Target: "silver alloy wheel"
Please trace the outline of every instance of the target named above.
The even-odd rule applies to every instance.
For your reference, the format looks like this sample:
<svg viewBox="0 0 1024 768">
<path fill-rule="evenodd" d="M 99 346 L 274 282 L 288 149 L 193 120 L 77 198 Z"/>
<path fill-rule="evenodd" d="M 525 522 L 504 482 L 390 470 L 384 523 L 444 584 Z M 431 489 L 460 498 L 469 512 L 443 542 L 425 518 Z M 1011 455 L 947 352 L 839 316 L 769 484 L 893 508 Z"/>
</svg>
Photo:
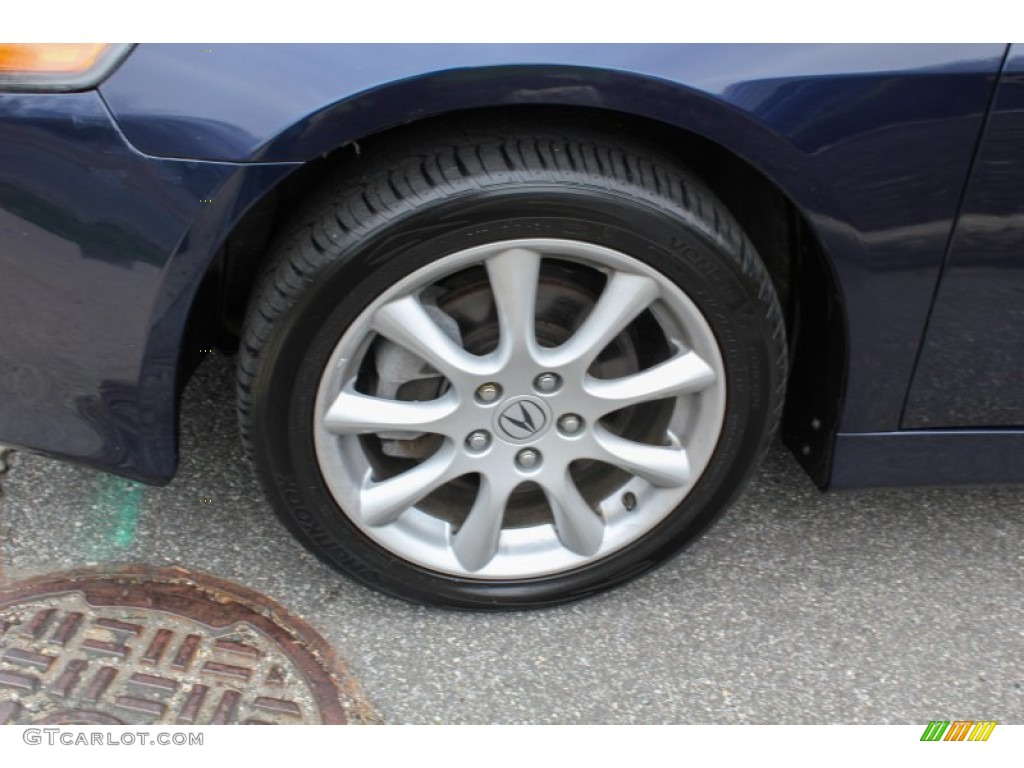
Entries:
<svg viewBox="0 0 1024 768">
<path fill-rule="evenodd" d="M 696 305 L 671 280 L 638 259 L 598 245 L 563 239 L 523 239 L 486 244 L 440 258 L 390 287 L 357 317 L 334 348 L 320 380 L 314 414 L 314 442 L 321 475 L 341 510 L 371 539 L 400 558 L 440 572 L 479 579 L 529 578 L 566 571 L 607 556 L 649 533 L 681 504 L 703 472 L 718 442 L 725 409 L 725 369 L 715 337 Z M 483 354 L 475 354 L 460 342 L 464 334 L 432 299 L 442 282 L 476 267 L 490 285 L 495 343 Z M 593 305 L 556 345 L 544 345 L 538 335 L 538 295 L 565 290 L 543 278 L 546 263 L 604 276 Z M 652 365 L 614 376 L 602 375 L 597 359 L 645 312 L 654 320 L 667 353 Z M 394 344 L 418 362 L 417 377 L 435 381 L 432 398 L 379 396 L 372 391 L 373 369 L 380 343 Z M 639 437 L 614 427 L 614 416 L 660 402 L 662 417 L 646 420 L 654 431 Z M 380 441 L 429 446 L 419 458 L 401 461 L 401 471 L 381 471 Z M 528 490 L 540 488 L 547 515 L 512 515 Z M 472 502 L 447 512 L 445 489 L 458 484 Z M 618 468 L 601 474 L 622 478 L 611 487 L 578 470 L 583 465 Z M 475 314 L 483 319 L 488 301 Z"/>
</svg>

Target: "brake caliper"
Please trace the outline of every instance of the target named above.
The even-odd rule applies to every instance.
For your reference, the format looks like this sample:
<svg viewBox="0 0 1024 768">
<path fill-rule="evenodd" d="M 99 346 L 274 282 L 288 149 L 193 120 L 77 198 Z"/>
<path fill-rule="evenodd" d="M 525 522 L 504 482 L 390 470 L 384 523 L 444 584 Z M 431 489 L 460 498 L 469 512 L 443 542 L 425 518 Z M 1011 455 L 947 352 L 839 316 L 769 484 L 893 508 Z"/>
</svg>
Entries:
<svg viewBox="0 0 1024 768">
<path fill-rule="evenodd" d="M 428 364 L 404 348 L 382 339 L 376 350 L 375 361 L 378 380 L 375 395 L 383 398 L 405 400 L 430 400 L 442 396 L 449 386 L 446 379 Z M 403 431 L 379 432 L 382 452 L 390 457 L 412 459 L 426 459 L 436 448 L 423 439 L 428 436 L 424 432 Z M 462 341 L 458 323 L 437 306 L 436 295 L 425 291 L 421 299 L 428 315 L 461 347 Z"/>
</svg>

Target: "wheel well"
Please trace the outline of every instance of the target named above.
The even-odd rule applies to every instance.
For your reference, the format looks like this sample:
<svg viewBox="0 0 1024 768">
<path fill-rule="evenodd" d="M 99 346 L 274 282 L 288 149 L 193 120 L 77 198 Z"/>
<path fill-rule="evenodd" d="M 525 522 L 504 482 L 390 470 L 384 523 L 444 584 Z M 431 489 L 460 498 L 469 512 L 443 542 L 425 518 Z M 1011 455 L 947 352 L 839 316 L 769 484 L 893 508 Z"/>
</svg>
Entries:
<svg viewBox="0 0 1024 768">
<path fill-rule="evenodd" d="M 837 425 L 845 378 L 845 324 L 838 289 L 824 250 L 801 213 L 771 180 L 740 158 L 709 139 L 655 120 L 591 108 L 538 106 L 518 106 L 451 113 L 391 129 L 345 145 L 304 165 L 272 190 L 237 223 L 208 270 L 194 300 L 186 331 L 185 350 L 217 347 L 231 354 L 237 348 L 248 300 L 266 260 L 273 236 L 309 193 L 331 175 L 359 173 L 361 164 L 381 141 L 422 130 L 427 123 L 457 124 L 468 119 L 502 124 L 502 119 L 529 114 L 555 124 L 598 126 L 651 143 L 690 167 L 713 191 L 738 220 L 767 267 L 785 313 L 791 352 L 791 372 L 782 429 L 783 439 L 819 485 L 826 486 L 830 472 L 831 446 Z M 182 384 L 201 358 L 182 360 Z"/>
</svg>

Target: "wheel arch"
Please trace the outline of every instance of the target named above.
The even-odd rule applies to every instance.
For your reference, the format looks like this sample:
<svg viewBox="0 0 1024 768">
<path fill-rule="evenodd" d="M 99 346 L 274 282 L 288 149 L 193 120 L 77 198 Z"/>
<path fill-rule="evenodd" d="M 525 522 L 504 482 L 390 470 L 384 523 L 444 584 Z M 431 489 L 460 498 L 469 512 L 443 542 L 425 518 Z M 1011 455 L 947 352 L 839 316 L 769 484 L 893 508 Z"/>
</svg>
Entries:
<svg viewBox="0 0 1024 768">
<path fill-rule="evenodd" d="M 525 87 L 523 67 L 498 67 L 424 75 L 336 102 L 293 124 L 262 146 L 253 161 L 304 159 L 302 166 L 254 196 L 253 203 L 220 229 L 225 233 L 192 287 L 189 316 L 181 331 L 181 371 L 187 375 L 193 367 L 185 351 L 206 348 L 215 343 L 230 350 L 270 238 L 304 196 L 328 174 L 359 172 L 360 163 L 371 155 L 377 142 L 408 132 L 412 136 L 428 122 L 491 119 L 530 112 L 548 119 L 588 124 L 598 121 L 652 141 L 690 166 L 737 217 L 766 262 L 785 305 L 791 337 L 793 367 L 782 433 L 818 485 L 828 485 L 832 441 L 837 429 L 846 375 L 846 320 L 841 289 L 832 263 L 814 224 L 818 210 L 839 211 L 796 149 L 748 115 L 707 95 L 673 83 L 634 74 L 573 67 L 530 68 L 535 88 Z"/>
</svg>

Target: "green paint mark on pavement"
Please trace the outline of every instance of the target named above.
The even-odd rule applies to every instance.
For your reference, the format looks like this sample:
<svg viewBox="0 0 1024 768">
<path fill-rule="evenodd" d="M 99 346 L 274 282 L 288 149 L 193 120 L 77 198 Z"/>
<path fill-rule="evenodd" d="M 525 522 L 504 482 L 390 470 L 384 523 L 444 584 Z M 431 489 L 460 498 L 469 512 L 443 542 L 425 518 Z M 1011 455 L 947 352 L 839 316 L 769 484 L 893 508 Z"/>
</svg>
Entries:
<svg viewBox="0 0 1024 768">
<path fill-rule="evenodd" d="M 96 507 L 101 519 L 107 521 L 105 533 L 106 543 L 117 549 L 126 549 L 133 543 L 144 486 L 139 483 L 112 475 L 103 475 L 97 492 Z"/>
</svg>

